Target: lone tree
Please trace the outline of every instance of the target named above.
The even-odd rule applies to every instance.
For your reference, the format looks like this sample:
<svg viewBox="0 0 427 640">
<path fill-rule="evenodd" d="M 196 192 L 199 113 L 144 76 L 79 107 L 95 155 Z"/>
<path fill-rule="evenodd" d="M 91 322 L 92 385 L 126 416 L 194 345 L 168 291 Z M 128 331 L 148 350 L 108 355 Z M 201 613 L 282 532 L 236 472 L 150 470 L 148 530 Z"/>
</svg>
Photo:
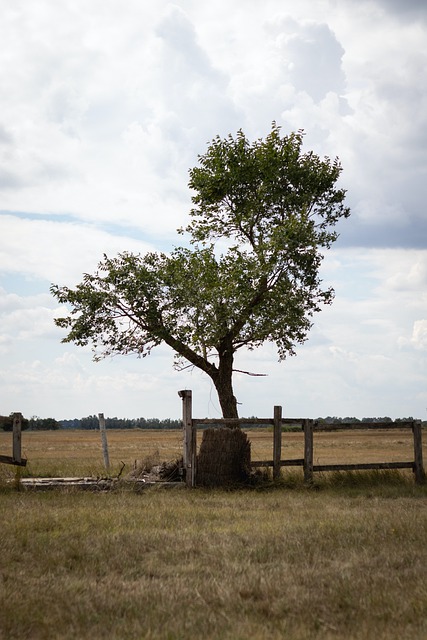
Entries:
<svg viewBox="0 0 427 640">
<path fill-rule="evenodd" d="M 295 346 L 304 342 L 311 327 L 313 314 L 333 300 L 333 289 L 323 289 L 319 273 L 323 249 L 328 249 L 338 236 L 335 226 L 339 219 L 348 217 L 350 212 L 344 205 L 345 191 L 335 186 L 342 170 L 339 160 L 322 159 L 312 152 L 302 153 L 303 131 L 281 136 L 280 127 L 274 123 L 267 138 L 250 142 L 240 130 L 235 137 L 215 138 L 190 172 L 189 185 L 194 191 L 190 225 L 178 232 L 190 234 L 192 248 L 178 247 L 170 253 L 150 253 L 140 255 L 124 252 L 113 258 L 104 257 L 94 275 L 86 274 L 75 289 L 53 285 L 50 290 L 60 303 L 71 305 L 71 315 L 54 321 L 69 332 L 63 341 L 84 345 L 92 343 L 96 361 L 108 355 L 135 353 L 145 357 L 156 346 L 164 342 L 173 349 L 178 359 L 199 368 L 210 376 L 217 391 L 224 419 L 239 417 L 232 384 L 234 355 L 240 348 L 253 349 L 267 341 L 276 343 L 280 360 L 294 353 Z M 215 245 L 217 239 L 223 240 L 220 251 Z"/>
</svg>

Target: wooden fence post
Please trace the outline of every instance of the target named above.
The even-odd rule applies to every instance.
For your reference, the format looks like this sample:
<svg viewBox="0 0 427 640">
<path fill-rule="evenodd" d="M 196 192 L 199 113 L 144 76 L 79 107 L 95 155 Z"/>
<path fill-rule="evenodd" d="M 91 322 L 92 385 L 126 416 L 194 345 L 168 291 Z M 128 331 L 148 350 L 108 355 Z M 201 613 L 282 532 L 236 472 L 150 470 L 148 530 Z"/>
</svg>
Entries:
<svg viewBox="0 0 427 640">
<path fill-rule="evenodd" d="M 178 392 L 183 402 L 182 415 L 184 435 L 183 461 L 185 472 L 186 485 L 189 487 L 195 487 L 196 461 L 196 449 L 197 445 L 196 438 L 196 430 L 193 426 L 192 415 L 192 390 L 182 390 Z"/>
<path fill-rule="evenodd" d="M 103 452 L 104 464 L 106 468 L 108 475 L 110 472 L 110 464 L 109 457 L 108 444 L 106 430 L 105 418 L 103 413 L 99 413 L 98 416 L 102 447 Z"/>
<path fill-rule="evenodd" d="M 304 481 L 307 483 L 311 483 L 313 480 L 313 420 L 305 419 L 303 420 L 304 440 Z"/>
<path fill-rule="evenodd" d="M 21 440 L 22 418 L 22 414 L 17 412 L 13 414 L 13 445 L 12 456 L 14 461 L 20 465 L 21 463 Z"/>
<path fill-rule="evenodd" d="M 415 480 L 417 484 L 421 484 L 425 482 L 426 477 L 423 465 L 422 438 L 422 425 L 420 420 L 416 420 L 418 421 L 414 421 L 412 428 L 414 441 L 414 470 Z"/>
<path fill-rule="evenodd" d="M 274 426 L 273 449 L 273 479 L 277 479 L 280 477 L 281 467 L 281 456 L 282 434 L 282 406 L 274 406 Z"/>
</svg>

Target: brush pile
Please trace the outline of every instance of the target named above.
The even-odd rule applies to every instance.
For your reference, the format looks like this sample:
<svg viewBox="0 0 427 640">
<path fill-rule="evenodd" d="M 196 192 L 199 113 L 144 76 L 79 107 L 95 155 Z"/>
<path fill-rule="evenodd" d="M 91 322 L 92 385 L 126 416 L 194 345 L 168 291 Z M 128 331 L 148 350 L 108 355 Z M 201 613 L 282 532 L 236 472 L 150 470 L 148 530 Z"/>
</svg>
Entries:
<svg viewBox="0 0 427 640">
<path fill-rule="evenodd" d="M 182 457 L 169 461 L 160 462 L 160 455 L 158 449 L 141 460 L 135 460 L 133 469 L 128 475 L 127 480 L 136 480 L 148 482 L 178 482 L 182 481 L 182 472 L 183 462 Z"/>
</svg>

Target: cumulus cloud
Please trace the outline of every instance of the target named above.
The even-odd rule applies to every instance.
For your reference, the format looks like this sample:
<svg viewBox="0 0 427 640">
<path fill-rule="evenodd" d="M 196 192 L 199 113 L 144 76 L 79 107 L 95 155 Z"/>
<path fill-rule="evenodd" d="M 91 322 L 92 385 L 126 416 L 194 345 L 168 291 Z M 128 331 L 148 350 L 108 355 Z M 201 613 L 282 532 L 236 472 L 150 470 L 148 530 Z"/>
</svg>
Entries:
<svg viewBox="0 0 427 640">
<path fill-rule="evenodd" d="M 4 354 L 13 354 L 22 347 L 24 351 L 28 345 L 46 341 L 47 345 L 50 340 L 57 341 L 61 339 L 61 333 L 54 323 L 54 318 L 63 315 L 64 311 L 56 306 L 48 293 L 29 296 L 20 296 L 16 294 L 11 294 L 0 288 L 0 351 Z"/>
<path fill-rule="evenodd" d="M 373 20 L 368 10 L 345 5 L 307 12 L 308 3 L 302 3 L 297 11 L 286 4 L 268 1 L 262 9 L 253 4 L 251 15 L 245 16 L 245 29 L 239 30 L 240 4 L 221 21 L 218 13 L 188 2 L 185 13 L 181 7 L 163 2 L 153 10 L 130 2 L 129 12 L 116 14 L 113 5 L 56 3 L 54 10 L 41 1 L 27 5 L 18 2 L 16 11 L 7 13 L 4 45 L 13 64 L 3 65 L 1 75 L 5 99 L 0 132 L 0 183 L 4 210 L 72 214 L 86 220 L 123 222 L 149 232 L 172 234 L 185 220 L 190 201 L 186 171 L 216 132 L 222 135 L 247 127 L 255 135 L 264 135 L 272 119 L 309 131 L 307 141 L 319 152 L 342 157 L 345 181 L 354 213 L 345 242 L 368 246 L 420 246 L 424 215 L 426 156 L 421 132 L 426 130 L 426 99 L 423 80 L 426 58 L 423 30 L 411 23 L 402 28 L 385 12 L 381 21 Z M 20 69 L 22 81 L 8 70 Z M 416 152 L 416 163 L 407 161 Z M 363 39 L 356 37 L 363 29 Z"/>
<path fill-rule="evenodd" d="M 426 318 L 421 320 L 416 320 L 413 325 L 412 333 L 410 337 L 403 336 L 399 338 L 399 346 L 405 348 L 411 347 L 417 350 L 423 351 L 427 351 L 427 322 Z"/>
<path fill-rule="evenodd" d="M 301 25 L 288 17 L 282 24 L 276 24 L 274 29 L 279 32 L 277 37 L 283 50 L 284 62 L 288 71 L 290 84 L 298 91 L 305 91 L 318 104 L 330 91 L 342 96 L 345 92 L 345 75 L 342 68 L 342 58 L 345 51 L 327 24 L 306 23 Z"/>
<path fill-rule="evenodd" d="M 424 320 L 417 320 L 414 324 L 411 342 L 413 343 L 416 348 L 426 350 L 427 348 L 427 320 L 423 319 Z"/>
<path fill-rule="evenodd" d="M 2 240 L 0 248 L 1 272 L 22 273 L 51 282 L 55 281 L 59 284 L 75 284 L 75 280 L 80 280 L 82 273 L 93 271 L 105 252 L 111 256 L 126 250 L 144 254 L 153 247 L 146 242 L 137 240 L 129 236 L 108 233 L 92 225 L 75 222 L 64 222 L 6 215 L 0 215 L 0 233 Z"/>
<path fill-rule="evenodd" d="M 341 224 L 339 244 L 324 263 L 324 281 L 336 287 L 336 303 L 317 318 L 309 342 L 285 365 L 275 365 L 276 355 L 269 347 L 242 357 L 242 369 L 269 372 L 269 378 L 256 380 L 256 388 L 262 390 L 254 406 L 254 379 L 238 375 L 238 395 L 248 413 L 271 413 L 271 405 L 281 401 L 293 413 L 411 414 L 425 401 L 426 235 L 424 204 L 427 200 L 427 95 L 424 78 L 427 61 L 425 3 L 407 0 L 293 2 L 277 0 L 204 3 L 188 0 L 184 3 L 127 1 L 126 11 L 116 3 L 74 1 L 18 0 L 4 8 L 0 30 L 0 93 L 3 99 L 0 126 L 0 264 L 3 290 L 0 294 L 0 349 L 3 355 L 2 405 L 27 396 L 29 413 L 46 414 L 40 405 L 43 389 L 55 388 L 58 397 L 57 416 L 81 399 L 81 413 L 92 411 L 91 396 L 124 406 L 139 407 L 138 394 L 149 402 L 167 387 L 191 386 L 206 398 L 211 396 L 210 383 L 196 372 L 184 379 L 171 372 L 171 357 L 162 352 L 152 356 L 142 376 L 132 359 L 92 365 L 89 352 L 63 348 L 52 322 L 57 309 L 47 290 L 51 281 L 73 286 L 85 271 L 93 271 L 103 252 L 167 250 L 176 242 L 175 229 L 186 222 L 191 203 L 187 186 L 188 171 L 213 137 L 242 129 L 251 137 L 265 136 L 275 119 L 285 131 L 306 129 L 305 148 L 321 155 L 340 156 L 344 169 L 340 183 L 347 188 L 352 217 Z M 209 402 L 197 406 L 202 416 L 213 410 Z M 175 396 L 169 406 L 170 416 L 177 413 Z M 154 414 L 156 409 L 143 409 L 131 413 Z"/>
</svg>

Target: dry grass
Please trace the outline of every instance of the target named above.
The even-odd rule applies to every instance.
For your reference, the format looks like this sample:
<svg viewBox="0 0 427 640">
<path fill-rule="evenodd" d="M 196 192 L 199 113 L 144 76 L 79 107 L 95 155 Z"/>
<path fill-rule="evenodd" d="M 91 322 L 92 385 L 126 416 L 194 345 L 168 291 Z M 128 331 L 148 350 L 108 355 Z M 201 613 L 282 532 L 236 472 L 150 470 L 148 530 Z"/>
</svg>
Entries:
<svg viewBox="0 0 427 640">
<path fill-rule="evenodd" d="M 3 493 L 0 497 L 3 516 L 0 538 L 2 548 L 0 634 L 4 639 L 97 638 L 291 638 L 425 638 L 427 634 L 427 512 L 426 493 L 414 487 L 403 496 L 401 490 L 384 496 L 381 490 L 349 496 L 326 490 L 318 492 L 273 490 L 265 492 L 175 491 L 122 492 L 105 494 L 52 492 L 44 493 Z"/>
<path fill-rule="evenodd" d="M 413 459 L 413 438 L 411 429 L 394 429 L 390 430 L 362 430 L 334 432 L 314 432 L 314 464 L 342 463 L 408 461 Z M 272 433 L 265 430 L 257 430 L 249 433 L 252 443 L 253 459 L 262 459 L 272 456 Z M 282 440 L 282 458 L 303 458 L 304 441 L 302 432 L 283 433 Z M 427 434 L 425 432 L 423 446 L 424 453 L 427 454 Z"/>
<path fill-rule="evenodd" d="M 99 431 L 59 430 L 60 431 L 22 432 L 22 453 L 28 460 L 27 468 L 23 471 L 23 475 L 32 476 L 90 475 L 94 476 L 105 475 Z M 314 433 L 314 464 L 372 462 L 408 461 L 413 458 L 413 441 L 410 429 L 374 432 L 369 431 Z M 182 454 L 182 432 L 178 430 L 108 430 L 108 440 L 112 474 L 118 473 L 124 461 L 126 471 L 131 469 L 135 461 L 157 452 L 161 461 L 175 459 Z M 248 431 L 251 442 L 253 460 L 272 459 L 272 430 L 262 429 Z M 283 433 L 282 458 L 303 458 L 303 432 Z M 11 455 L 12 434 L 0 431 L 0 453 Z M 0 475 L 13 474 L 13 469 L 0 464 Z M 423 445 L 425 461 L 427 459 L 427 434 L 425 432 Z M 198 432 L 198 445 L 201 441 L 201 432 Z"/>
<path fill-rule="evenodd" d="M 397 473 L 324 474 L 310 490 L 301 483 L 299 473 L 286 473 L 282 487 L 240 491 L 155 489 L 137 493 L 126 489 L 103 494 L 73 491 L 19 492 L 4 486 L 0 493 L 2 524 L 0 531 L 0 638 L 5 640 L 98 639 L 174 639 L 187 638 L 226 639 L 322 639 L 387 640 L 400 638 L 422 639 L 427 638 L 427 487 L 417 487 L 410 476 Z M 85 432 L 23 433 L 23 447 L 29 459 L 29 468 L 45 471 L 62 462 L 70 470 L 103 468 L 99 433 Z M 115 464 L 145 457 L 151 448 L 163 451 L 165 459 L 175 457 L 180 438 L 177 432 L 131 432 L 109 432 L 110 454 Z M 331 438 L 338 456 L 333 461 L 351 462 L 359 453 L 354 440 L 341 439 L 343 434 L 320 434 Z M 393 432 L 387 455 L 375 437 L 362 451 L 382 460 L 401 453 L 400 436 Z M 272 434 L 252 434 L 257 459 L 268 458 Z M 300 457 L 300 434 L 285 434 L 290 457 Z M 5 454 L 11 435 L 0 433 L 0 451 Z M 318 443 L 319 455 L 328 455 L 330 448 L 325 439 Z"/>
<path fill-rule="evenodd" d="M 26 468 L 22 470 L 23 476 L 45 477 L 68 476 L 102 476 L 106 473 L 103 461 L 100 432 L 93 430 L 60 430 L 58 431 L 25 431 L 22 435 L 22 456 L 28 459 Z M 147 430 L 134 429 L 130 430 L 111 430 L 107 432 L 111 470 L 113 475 L 119 472 L 124 461 L 126 471 L 133 469 L 134 461 L 157 452 L 161 461 L 173 459 L 182 454 L 182 432 L 175 430 Z M 0 432 L 0 452 L 11 456 L 12 433 Z M 0 465 L 0 474 L 14 474 L 13 467 L 7 469 L 5 465 Z"/>
</svg>

